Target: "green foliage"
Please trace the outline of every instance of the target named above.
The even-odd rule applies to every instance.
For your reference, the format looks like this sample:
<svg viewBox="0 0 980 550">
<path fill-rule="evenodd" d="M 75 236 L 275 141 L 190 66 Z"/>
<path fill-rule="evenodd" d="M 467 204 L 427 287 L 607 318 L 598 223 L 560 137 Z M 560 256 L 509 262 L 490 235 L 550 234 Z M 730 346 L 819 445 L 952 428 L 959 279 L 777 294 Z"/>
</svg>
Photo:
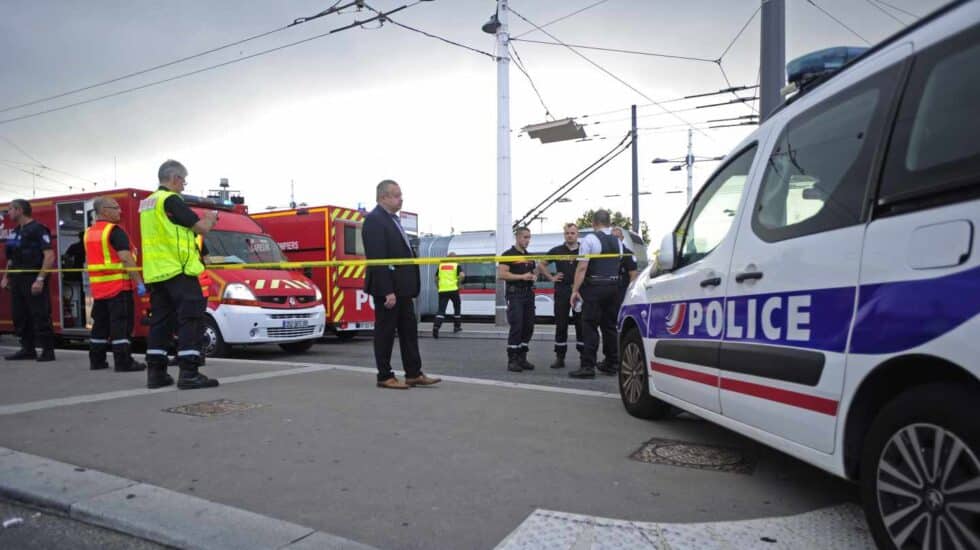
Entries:
<svg viewBox="0 0 980 550">
<path fill-rule="evenodd" d="M 632 228 L 632 218 L 624 215 L 619 211 L 610 211 L 612 226 L 627 229 Z M 575 221 L 578 228 L 591 228 L 593 219 L 596 209 L 589 209 Z M 645 243 L 649 243 L 649 230 L 646 222 L 640 222 L 640 234 Z"/>
</svg>

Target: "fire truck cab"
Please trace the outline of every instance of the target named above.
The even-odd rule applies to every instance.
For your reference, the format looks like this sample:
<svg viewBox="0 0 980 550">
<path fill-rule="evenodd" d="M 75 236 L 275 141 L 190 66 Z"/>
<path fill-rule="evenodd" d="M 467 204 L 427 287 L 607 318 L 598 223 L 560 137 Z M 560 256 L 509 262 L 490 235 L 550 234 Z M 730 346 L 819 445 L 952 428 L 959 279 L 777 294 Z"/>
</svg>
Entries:
<svg viewBox="0 0 980 550">
<path fill-rule="evenodd" d="M 360 210 L 328 205 L 316 207 L 307 207 L 253 214 L 252 218 L 258 221 L 266 232 L 273 237 L 291 262 L 309 262 L 339 260 L 361 260 L 365 258 L 361 233 L 364 215 Z M 365 269 L 364 265 L 343 265 L 338 267 L 317 267 L 305 269 L 307 274 L 324 293 L 327 318 L 327 327 L 342 340 L 352 339 L 358 332 L 374 329 L 373 302 L 363 289 Z M 417 218 L 414 214 L 408 214 L 406 230 L 411 235 Z"/>
<path fill-rule="evenodd" d="M 204 333 L 204 351 L 209 357 L 227 354 L 232 345 L 275 343 L 287 351 L 298 352 L 308 350 L 324 331 L 324 309 L 321 292 L 308 278 L 299 273 L 276 269 L 253 269 L 248 264 L 278 263 L 286 260 L 276 243 L 249 217 L 240 197 L 217 202 L 205 198 L 185 196 L 187 204 L 200 214 L 207 210 L 217 210 L 219 214 L 216 226 L 203 240 L 207 269 L 200 277 L 203 292 L 208 299 Z M 139 217 L 139 203 L 151 193 L 140 189 L 114 189 L 110 192 L 76 194 L 32 200 L 33 218 L 50 229 L 59 269 L 82 267 L 84 260 L 84 249 L 77 245 L 81 234 L 95 219 L 94 198 L 105 195 L 116 199 L 121 208 L 120 226 L 126 230 L 136 251 L 137 262 L 141 262 Z M 55 333 L 62 340 L 86 340 L 91 328 L 91 311 L 92 301 L 87 274 L 69 271 L 53 274 L 51 284 L 52 317 Z M 135 326 L 133 338 L 145 340 L 149 329 L 149 296 L 134 296 Z M 0 293 L 0 333 L 13 333 L 10 293 Z M 0 223 L 0 236 L 6 240 L 13 228 L 13 223 L 5 217 Z M 5 265 L 4 250 L 0 246 L 0 260 Z M 0 205 L 0 210 L 6 211 L 6 205 Z"/>
</svg>

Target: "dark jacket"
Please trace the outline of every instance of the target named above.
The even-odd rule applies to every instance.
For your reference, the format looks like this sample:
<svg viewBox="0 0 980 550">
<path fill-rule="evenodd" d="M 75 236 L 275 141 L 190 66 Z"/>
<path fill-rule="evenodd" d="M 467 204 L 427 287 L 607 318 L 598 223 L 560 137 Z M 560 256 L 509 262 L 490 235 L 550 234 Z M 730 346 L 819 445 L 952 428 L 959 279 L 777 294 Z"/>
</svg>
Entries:
<svg viewBox="0 0 980 550">
<path fill-rule="evenodd" d="M 379 205 L 365 216 L 362 231 L 365 255 L 368 260 L 379 259 L 411 258 L 415 257 L 411 249 L 406 243 L 399 229 L 389 213 Z M 418 265 L 378 265 L 366 267 L 365 291 L 372 296 L 384 296 L 393 292 L 399 297 L 417 297 L 420 290 L 420 274 Z"/>
</svg>

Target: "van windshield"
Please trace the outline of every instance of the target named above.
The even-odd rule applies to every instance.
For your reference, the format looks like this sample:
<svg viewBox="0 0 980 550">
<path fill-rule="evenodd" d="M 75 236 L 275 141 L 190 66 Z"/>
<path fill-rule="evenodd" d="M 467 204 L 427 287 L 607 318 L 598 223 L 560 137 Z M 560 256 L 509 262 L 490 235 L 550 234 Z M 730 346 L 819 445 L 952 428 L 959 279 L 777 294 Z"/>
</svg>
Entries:
<svg viewBox="0 0 980 550">
<path fill-rule="evenodd" d="M 209 258 L 209 262 L 213 264 L 242 263 L 248 264 L 261 263 L 276 263 L 286 261 L 277 243 L 268 236 L 257 234 L 228 231 L 211 231 L 204 237 L 204 242 Z"/>
</svg>

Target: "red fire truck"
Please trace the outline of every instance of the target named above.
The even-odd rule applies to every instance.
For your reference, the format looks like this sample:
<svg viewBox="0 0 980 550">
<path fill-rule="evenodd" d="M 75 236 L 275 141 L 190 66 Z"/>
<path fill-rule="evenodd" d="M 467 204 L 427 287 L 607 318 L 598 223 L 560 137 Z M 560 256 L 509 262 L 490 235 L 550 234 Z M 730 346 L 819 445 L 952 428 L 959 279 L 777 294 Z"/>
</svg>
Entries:
<svg viewBox="0 0 980 550">
<path fill-rule="evenodd" d="M 325 323 L 322 295 L 317 287 L 302 273 L 275 269 L 256 269 L 244 267 L 250 264 L 283 262 L 285 258 L 276 243 L 249 216 L 240 196 L 218 201 L 184 195 L 188 205 L 200 214 L 207 210 L 218 210 L 218 223 L 203 241 L 209 254 L 206 260 L 208 268 L 200 277 L 202 288 L 208 300 L 204 332 L 206 353 L 210 356 L 225 355 L 233 345 L 276 343 L 288 352 L 307 351 L 316 339 L 322 337 Z M 32 200 L 33 218 L 50 229 L 58 267 L 80 267 L 77 244 L 81 234 L 94 220 L 93 202 L 99 195 L 115 198 L 121 208 L 120 226 L 126 230 L 136 248 L 136 258 L 140 260 L 139 202 L 151 193 L 140 189 L 115 189 L 105 193 L 86 193 Z M 63 340 L 87 338 L 91 326 L 90 315 L 92 300 L 89 292 L 87 273 L 59 272 L 52 277 L 52 319 L 56 335 Z M 145 340 L 148 329 L 149 297 L 134 296 L 136 317 L 134 337 Z M 0 334 L 13 332 L 9 291 L 0 294 Z M 7 240 L 14 224 L 4 216 L 0 223 L 0 238 Z M 0 265 L 6 265 L 4 250 L 0 247 Z M 0 210 L 5 213 L 8 205 L 2 204 Z"/>
<path fill-rule="evenodd" d="M 252 215 L 277 242 L 290 261 L 298 262 L 365 259 L 361 232 L 364 216 L 363 212 L 353 209 L 328 205 L 268 212 Z M 373 329 L 374 314 L 372 299 L 363 291 L 365 267 L 352 265 L 336 267 L 307 269 L 307 274 L 323 291 L 327 316 L 327 328 L 337 334 L 338 338 L 345 340 L 352 338 L 360 331 Z M 405 226 L 408 232 L 417 218 L 414 214 L 405 213 L 408 222 Z"/>
</svg>

